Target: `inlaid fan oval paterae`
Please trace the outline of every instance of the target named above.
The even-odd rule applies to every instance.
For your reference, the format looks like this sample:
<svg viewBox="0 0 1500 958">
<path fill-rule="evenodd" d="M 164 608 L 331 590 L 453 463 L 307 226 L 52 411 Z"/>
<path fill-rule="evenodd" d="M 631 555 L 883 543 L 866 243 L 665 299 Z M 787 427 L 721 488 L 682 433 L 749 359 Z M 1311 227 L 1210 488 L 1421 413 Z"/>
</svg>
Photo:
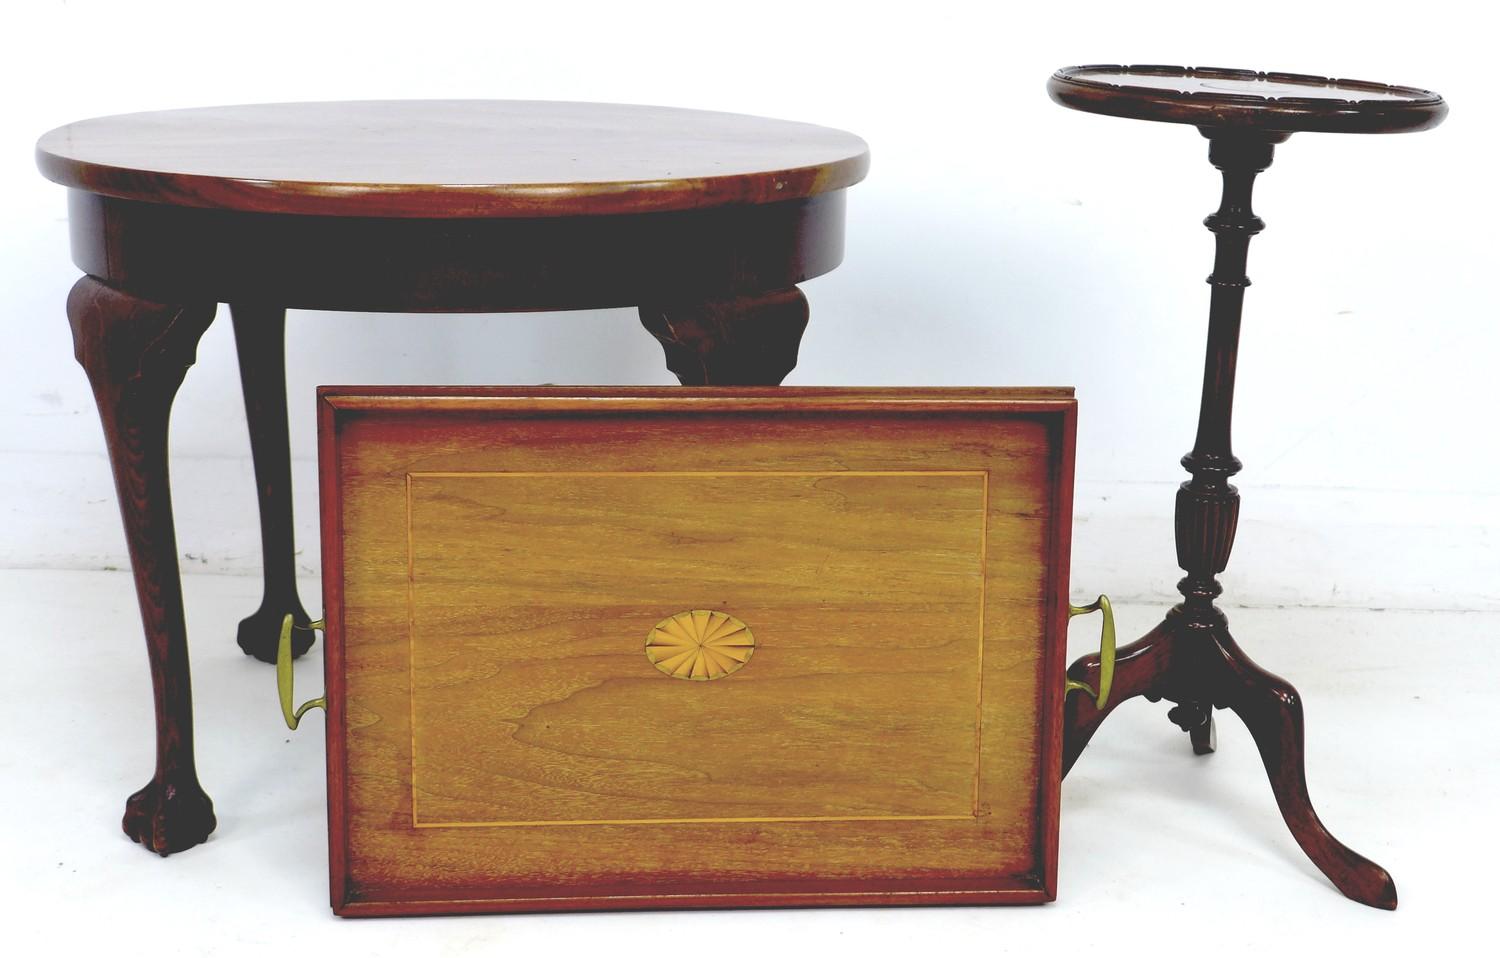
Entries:
<svg viewBox="0 0 1500 958">
<path fill-rule="evenodd" d="M 648 634 L 645 650 L 647 657 L 658 670 L 675 678 L 705 681 L 724 677 L 742 668 L 754 652 L 755 642 L 752 632 L 745 623 L 723 612 L 703 610 L 679 612 L 659 623 Z"/>
</svg>

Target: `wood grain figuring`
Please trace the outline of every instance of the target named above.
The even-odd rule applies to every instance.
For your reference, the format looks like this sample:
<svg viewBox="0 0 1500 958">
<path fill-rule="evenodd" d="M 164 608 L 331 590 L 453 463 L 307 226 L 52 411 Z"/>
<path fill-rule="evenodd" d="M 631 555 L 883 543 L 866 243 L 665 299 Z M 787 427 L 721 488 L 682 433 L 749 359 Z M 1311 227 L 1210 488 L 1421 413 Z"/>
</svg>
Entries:
<svg viewBox="0 0 1500 958">
<path fill-rule="evenodd" d="M 37 163 L 48 179 L 88 193 L 181 206 L 265 213 L 351 217 L 509 218 L 650 213 L 789 201 L 845 188 L 863 179 L 868 167 L 868 147 L 853 134 L 808 124 L 725 113 L 620 104 L 476 100 L 402 100 L 384 101 L 261 104 L 140 113 L 84 120 L 50 131 L 36 144 Z"/>
<path fill-rule="evenodd" d="M 546 473 L 409 475 L 414 823 L 419 827 L 547 822 L 766 820 L 973 815 L 978 668 L 982 631 L 985 473 Z M 761 640 L 754 671 L 712 688 L 689 689 L 663 678 L 641 651 L 641 639 L 664 614 L 683 607 L 713 607 L 755 624 Z"/>
<path fill-rule="evenodd" d="M 667 390 L 323 390 L 325 526 L 343 531 L 330 571 L 329 645 L 331 854 L 335 910 L 348 915 L 571 908 L 1047 900 L 1053 894 L 1056 782 L 1043 776 L 1059 745 L 1065 584 L 1053 580 L 1068 533 L 1058 489 L 1071 481 L 1071 397 L 1018 391 L 708 390 L 676 398 Z M 659 672 L 644 653 L 645 636 L 665 617 L 687 609 L 722 610 L 753 628 L 757 647 L 750 665 L 714 681 L 684 682 Z"/>
</svg>

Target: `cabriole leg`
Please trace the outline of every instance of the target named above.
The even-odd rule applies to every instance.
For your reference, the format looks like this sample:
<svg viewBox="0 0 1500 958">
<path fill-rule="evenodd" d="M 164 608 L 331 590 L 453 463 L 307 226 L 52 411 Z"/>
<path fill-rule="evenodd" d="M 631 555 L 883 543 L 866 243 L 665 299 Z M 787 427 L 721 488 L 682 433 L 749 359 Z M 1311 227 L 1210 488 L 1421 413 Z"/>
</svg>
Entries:
<svg viewBox="0 0 1500 958">
<path fill-rule="evenodd" d="M 214 303 L 178 305 L 142 300 L 87 276 L 76 282 L 66 303 L 77 357 L 90 379 L 105 434 L 137 590 L 152 675 L 156 721 L 156 768 L 150 783 L 129 798 L 122 827 L 131 838 L 163 856 L 203 842 L 216 826 L 212 803 L 197 781 L 193 747 L 192 705 L 185 623 L 168 473 L 168 422 L 173 399 L 195 355 L 197 342 L 214 317 Z"/>
<path fill-rule="evenodd" d="M 1225 632 L 1216 638 L 1225 674 L 1220 704 L 1233 710 L 1247 726 L 1262 757 L 1278 807 L 1295 840 L 1316 866 L 1347 897 L 1370 906 L 1389 910 L 1397 907 L 1397 892 L 1393 879 L 1385 869 L 1342 844 L 1326 829 L 1312 806 L 1305 775 L 1303 707 L 1298 692 L 1288 682 L 1252 663 Z"/>
<path fill-rule="evenodd" d="M 300 628 L 293 632 L 293 654 L 300 657 L 312 645 L 314 632 L 306 628 L 310 620 L 300 601 L 297 591 L 285 369 L 285 312 L 284 308 L 242 303 L 229 304 L 235 336 L 256 482 L 261 532 L 264 581 L 263 597 L 259 609 L 239 624 L 237 642 L 244 652 L 266 663 L 274 663 L 279 633 L 284 616 L 291 613 Z"/>
</svg>

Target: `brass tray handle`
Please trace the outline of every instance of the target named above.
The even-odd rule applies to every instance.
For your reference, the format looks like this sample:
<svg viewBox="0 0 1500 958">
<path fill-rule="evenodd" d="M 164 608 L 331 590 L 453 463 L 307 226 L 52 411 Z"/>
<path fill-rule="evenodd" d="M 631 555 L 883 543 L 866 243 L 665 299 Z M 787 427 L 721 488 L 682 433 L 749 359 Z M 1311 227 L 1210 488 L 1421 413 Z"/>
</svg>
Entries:
<svg viewBox="0 0 1500 958">
<path fill-rule="evenodd" d="M 1112 609 L 1108 596 L 1100 595 L 1095 602 L 1085 606 L 1069 606 L 1069 618 L 1098 611 L 1103 613 L 1100 646 L 1100 667 L 1097 692 L 1085 683 L 1071 679 L 1066 680 L 1066 694 L 1079 689 L 1095 700 L 1096 708 L 1102 709 L 1106 706 L 1113 681 L 1116 656 L 1116 628 Z"/>
<path fill-rule="evenodd" d="M 292 614 L 287 614 L 283 620 L 278 646 L 276 662 L 277 684 L 281 711 L 288 728 L 293 730 L 297 729 L 302 716 L 312 708 L 327 708 L 326 696 L 309 700 L 293 710 L 293 658 L 291 650 L 291 636 L 294 628 L 304 628 L 309 631 L 325 629 L 325 622 L 319 619 L 305 627 L 295 627 Z"/>
</svg>

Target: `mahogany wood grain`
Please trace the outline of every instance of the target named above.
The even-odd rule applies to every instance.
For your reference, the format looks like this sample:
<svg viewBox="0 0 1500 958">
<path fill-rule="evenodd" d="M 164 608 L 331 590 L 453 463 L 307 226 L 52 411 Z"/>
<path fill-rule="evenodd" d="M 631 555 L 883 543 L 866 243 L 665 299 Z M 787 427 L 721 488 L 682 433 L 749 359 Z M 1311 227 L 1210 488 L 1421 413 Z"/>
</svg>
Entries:
<svg viewBox="0 0 1500 958">
<path fill-rule="evenodd" d="M 343 915 L 799 904 L 933 904 L 1048 900 L 1054 893 L 1074 403 L 1066 390 L 520 389 L 324 387 L 319 415 L 325 551 L 330 831 L 334 908 Z M 688 608 L 722 609 L 755 629 L 756 653 L 743 668 L 713 681 L 689 682 L 660 673 L 645 654 L 645 637 L 659 619 Z"/>
<path fill-rule="evenodd" d="M 170 304 L 138 299 L 85 276 L 75 284 L 66 303 L 78 361 L 88 375 L 105 433 L 138 596 L 150 664 L 156 720 L 156 767 L 151 781 L 128 799 L 122 828 L 134 840 L 162 855 L 183 850 L 204 841 L 216 825 L 212 802 L 198 783 L 193 748 L 193 723 L 186 636 L 167 462 L 168 423 L 172 402 L 189 366 L 194 362 L 197 342 L 214 317 L 214 303 Z"/>
<path fill-rule="evenodd" d="M 1313 810 L 1305 778 L 1303 716 L 1300 698 L 1292 685 L 1252 663 L 1231 637 L 1225 617 L 1215 604 L 1237 531 L 1241 496 L 1230 480 L 1242 469 L 1231 442 L 1233 400 L 1249 241 L 1265 227 L 1250 205 L 1255 176 L 1270 166 L 1276 145 L 1296 131 L 1380 133 L 1420 130 L 1440 124 L 1448 109 L 1440 96 L 1418 89 L 1296 75 L 1165 67 L 1068 67 L 1054 75 L 1047 88 L 1055 101 L 1075 109 L 1132 118 L 1197 124 L 1210 142 L 1209 157 L 1224 179 L 1220 207 L 1204 223 L 1215 235 L 1216 249 L 1198 430 L 1193 449 L 1181 461 L 1192 477 L 1177 491 L 1175 521 L 1177 559 L 1186 574 L 1177 586 L 1184 599 L 1145 637 L 1120 649 L 1113 693 L 1105 710 L 1078 696 L 1066 703 L 1064 773 L 1071 768 L 1110 711 L 1133 696 L 1174 701 L 1168 717 L 1188 733 L 1195 754 L 1214 751 L 1213 709 L 1231 709 L 1242 719 L 1256 742 L 1285 822 L 1304 852 L 1344 896 L 1376 908 L 1395 909 L 1398 895 L 1389 872 L 1335 840 Z M 1079 681 L 1095 682 L 1101 665 L 1096 654 L 1073 663 L 1068 674 Z"/>
<path fill-rule="evenodd" d="M 865 177 L 869 153 L 862 139 L 842 131 L 802 123 L 725 113 L 620 104 L 476 100 L 396 100 L 384 101 L 262 104 L 163 111 L 88 119 L 45 133 L 36 146 L 38 166 L 50 180 L 92 194 L 171 205 L 250 212 L 349 217 L 482 218 L 566 217 L 669 212 L 790 201 L 847 188 Z"/>
</svg>

